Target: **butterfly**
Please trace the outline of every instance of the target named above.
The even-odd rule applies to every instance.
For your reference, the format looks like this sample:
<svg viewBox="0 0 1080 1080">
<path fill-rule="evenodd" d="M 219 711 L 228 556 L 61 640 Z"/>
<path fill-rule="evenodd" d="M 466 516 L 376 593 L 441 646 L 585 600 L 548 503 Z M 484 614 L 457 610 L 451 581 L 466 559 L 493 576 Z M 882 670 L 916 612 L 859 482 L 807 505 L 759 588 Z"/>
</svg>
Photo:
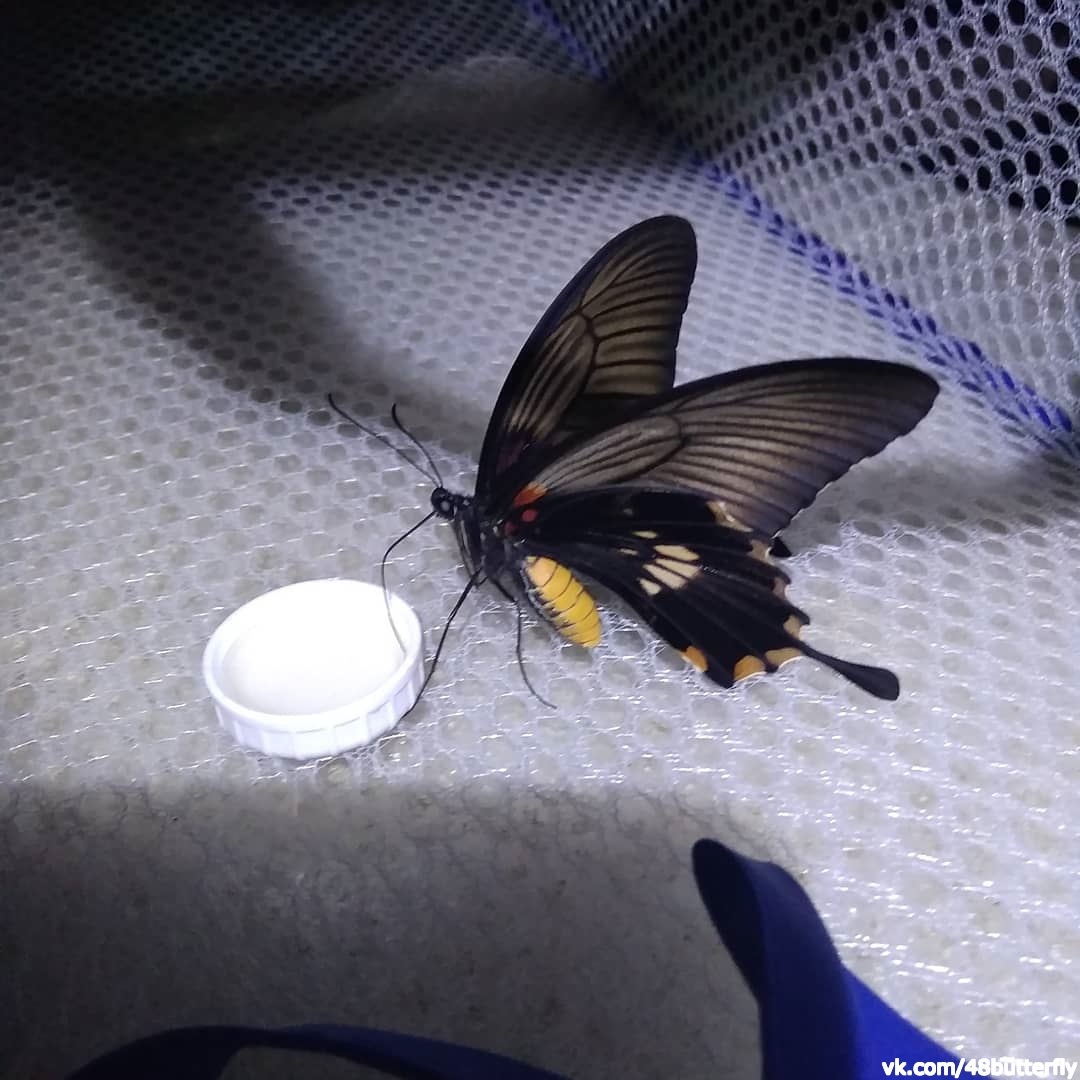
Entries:
<svg viewBox="0 0 1080 1080">
<path fill-rule="evenodd" d="M 878 698 L 895 700 L 900 683 L 891 671 L 833 657 L 801 639 L 810 618 L 784 595 L 790 578 L 773 560 L 784 548 L 777 534 L 830 483 L 916 426 L 929 410 L 940 388 L 932 377 L 904 364 L 851 358 L 807 359 L 764 363 L 674 386 L 677 345 L 698 258 L 692 224 L 677 216 L 658 216 L 634 225 L 603 246 L 561 291 L 523 346 L 497 399 L 482 445 L 474 494 L 453 493 L 440 484 L 430 496 L 433 513 L 453 523 L 469 578 L 469 587 L 489 580 L 511 601 L 525 600 L 568 641 L 591 648 L 601 639 L 601 620 L 589 581 L 620 597 L 648 627 L 709 679 L 725 688 L 801 655 L 813 658 Z"/>
</svg>

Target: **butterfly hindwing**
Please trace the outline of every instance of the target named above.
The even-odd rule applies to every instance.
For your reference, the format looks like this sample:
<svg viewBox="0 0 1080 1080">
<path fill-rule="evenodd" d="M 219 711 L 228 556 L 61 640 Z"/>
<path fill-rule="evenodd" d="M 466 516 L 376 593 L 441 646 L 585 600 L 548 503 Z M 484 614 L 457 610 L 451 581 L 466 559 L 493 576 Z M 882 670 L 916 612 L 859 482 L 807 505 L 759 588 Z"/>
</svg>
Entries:
<svg viewBox="0 0 1080 1080">
<path fill-rule="evenodd" d="M 617 594 L 663 639 L 712 680 L 727 688 L 749 675 L 771 671 L 799 655 L 807 655 L 832 668 L 875 696 L 891 700 L 899 693 L 896 677 L 886 670 L 848 662 L 825 654 L 800 639 L 800 632 L 810 619 L 786 598 L 787 575 L 772 563 L 765 540 L 718 523 L 708 501 L 693 495 L 613 491 L 595 494 L 592 513 L 585 517 L 571 505 L 561 507 L 557 498 L 550 503 L 550 515 L 539 519 L 528 548 L 549 551 L 548 562 L 558 560 L 570 577 L 575 570 Z"/>
<path fill-rule="evenodd" d="M 731 526 L 772 538 L 825 487 L 859 461 L 880 452 L 889 442 L 912 429 L 929 409 L 939 389 L 932 378 L 904 364 L 842 358 L 779 362 L 740 370 L 684 384 L 640 408 L 633 416 L 573 444 L 536 473 L 529 487 L 552 494 L 566 494 L 615 485 L 703 494 L 724 508 Z"/>
<path fill-rule="evenodd" d="M 477 495 L 483 497 L 501 477 L 527 457 L 537 463 L 550 450 L 572 438 L 608 427 L 623 415 L 628 406 L 670 390 L 674 382 L 676 347 L 696 267 L 696 243 L 692 226 L 681 217 L 661 216 L 641 222 L 612 239 L 583 267 L 552 304 L 524 345 L 501 391 L 488 426 L 478 468 Z"/>
</svg>

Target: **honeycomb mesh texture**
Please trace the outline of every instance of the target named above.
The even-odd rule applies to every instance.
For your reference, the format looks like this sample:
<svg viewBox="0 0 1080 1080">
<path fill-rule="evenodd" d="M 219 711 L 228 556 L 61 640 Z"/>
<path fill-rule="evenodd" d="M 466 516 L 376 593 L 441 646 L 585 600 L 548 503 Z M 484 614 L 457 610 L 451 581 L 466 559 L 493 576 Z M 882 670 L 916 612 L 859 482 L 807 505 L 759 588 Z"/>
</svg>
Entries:
<svg viewBox="0 0 1080 1080">
<path fill-rule="evenodd" d="M 851 91 L 844 115 L 874 111 L 858 80 L 907 56 L 911 87 L 949 69 L 936 50 L 926 73 L 911 59 L 964 14 L 941 13 L 864 70 L 831 72 L 768 121 L 800 132 L 748 157 L 760 116 L 705 123 L 724 102 L 767 98 L 771 41 L 796 28 L 784 9 L 736 50 L 724 25 L 692 54 L 659 22 L 692 6 L 578 5 L 574 13 L 497 4 L 152 4 L 57 8 L 7 15 L 0 236 L 0 520 L 3 530 L 0 956 L 0 1074 L 54 1076 L 117 1042 L 173 1023 L 344 1021 L 466 1041 L 578 1076 L 757 1076 L 756 1011 L 696 901 L 688 846 L 705 834 L 785 865 L 809 889 L 851 969 L 957 1054 L 1078 1055 L 1080 970 L 1075 620 L 1080 609 L 1080 497 L 1069 420 L 1077 281 L 1067 206 L 1035 197 L 1036 177 L 960 192 L 935 141 L 930 174 L 898 149 L 819 183 L 805 146 L 842 120 L 812 120 L 812 98 Z M 327 391 L 379 431 L 394 400 L 456 490 L 468 491 L 487 416 L 513 356 L 548 302 L 591 253 L 618 230 L 660 211 L 685 214 L 697 229 L 701 261 L 680 347 L 680 379 L 792 355 L 854 354 L 907 361 L 934 371 L 944 391 L 924 425 L 828 490 L 790 529 L 792 598 L 814 616 L 809 640 L 842 656 L 886 664 L 902 678 L 898 703 L 878 703 L 806 660 L 719 694 L 616 608 L 605 607 L 605 642 L 588 655 L 532 624 L 524 635 L 527 670 L 553 712 L 526 693 L 514 659 L 514 614 L 493 594 L 471 600 L 421 706 L 372 749 L 297 766 L 242 751 L 219 730 L 198 671 L 207 636 L 240 603 L 290 581 L 337 575 L 376 580 L 383 548 L 427 511 L 429 486 L 381 445 L 328 412 Z M 449 529 L 431 525 L 396 550 L 387 571 L 434 639 L 464 579 Z M 597 79 L 638 26 L 636 94 Z M 843 54 L 904 27 L 908 12 L 849 22 Z M 997 264 L 1014 273 L 1019 232 L 1033 244 L 1028 283 L 987 274 Z M 1054 50 L 1052 18 L 1033 14 L 1012 39 L 1036 32 Z M 339 1075 L 292 1068 L 253 1058 L 250 1075 Z M 998 307 L 1027 299 L 1038 309 L 1005 325 Z M 1021 123 L 1052 91 L 1009 103 Z M 983 287 L 938 287 L 981 266 Z M 952 89 L 913 117 L 959 108 Z M 685 105 L 676 75 L 705 70 Z M 868 274 L 804 228 L 849 249 Z"/>
<path fill-rule="evenodd" d="M 1080 407 L 1080 225 L 1080 18 L 1071 0 L 945 0 L 941 3 L 874 2 L 623 2 L 555 3 L 549 9 L 588 66 L 622 89 L 720 170 L 854 258 L 874 283 L 932 313 L 944 332 L 971 340 L 1003 363 L 1023 392 L 1010 408 L 1039 427 L 1070 432 Z M 1028 390 L 1055 404 L 1044 417 L 1039 401 L 1020 406 Z M 996 372 L 984 370 L 968 374 L 992 392 Z M 864 288 L 873 304 L 877 288 Z"/>
</svg>

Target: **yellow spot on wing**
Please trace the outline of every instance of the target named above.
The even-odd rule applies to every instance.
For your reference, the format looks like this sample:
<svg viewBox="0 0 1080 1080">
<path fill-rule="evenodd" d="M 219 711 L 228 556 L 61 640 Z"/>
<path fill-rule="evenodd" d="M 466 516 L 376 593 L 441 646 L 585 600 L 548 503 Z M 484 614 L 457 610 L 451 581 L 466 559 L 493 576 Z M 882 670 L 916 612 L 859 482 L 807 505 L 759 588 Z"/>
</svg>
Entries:
<svg viewBox="0 0 1080 1080">
<path fill-rule="evenodd" d="M 675 589 L 682 588 L 686 583 L 700 573 L 700 568 L 689 563 L 667 558 L 661 558 L 647 564 L 646 571 L 657 581 L 668 588 Z"/>
<path fill-rule="evenodd" d="M 672 589 L 682 588 L 686 582 L 686 578 L 680 574 L 667 569 L 657 562 L 647 564 L 646 571 L 662 585 Z M 659 586 L 656 591 L 659 592 Z"/>
<path fill-rule="evenodd" d="M 639 578 L 638 583 L 643 590 L 650 596 L 656 596 L 661 590 L 662 586 L 655 581 L 644 578 Z"/>
<path fill-rule="evenodd" d="M 637 531 L 632 534 L 636 536 L 645 539 L 656 539 L 659 535 L 654 531 L 644 530 L 646 531 Z"/>
<path fill-rule="evenodd" d="M 655 550 L 659 555 L 685 561 L 694 562 L 698 561 L 699 557 L 697 553 L 682 545 L 656 545 Z"/>
<path fill-rule="evenodd" d="M 701 650 L 694 646 L 690 646 L 682 652 L 683 657 L 694 667 L 701 672 L 705 672 L 708 666 L 706 657 Z"/>
<path fill-rule="evenodd" d="M 600 618 L 592 597 L 570 570 L 550 558 L 530 556 L 524 560 L 525 572 L 535 591 L 538 607 L 562 635 L 572 642 L 587 647 L 593 647 L 599 643 L 601 632 Z"/>
</svg>

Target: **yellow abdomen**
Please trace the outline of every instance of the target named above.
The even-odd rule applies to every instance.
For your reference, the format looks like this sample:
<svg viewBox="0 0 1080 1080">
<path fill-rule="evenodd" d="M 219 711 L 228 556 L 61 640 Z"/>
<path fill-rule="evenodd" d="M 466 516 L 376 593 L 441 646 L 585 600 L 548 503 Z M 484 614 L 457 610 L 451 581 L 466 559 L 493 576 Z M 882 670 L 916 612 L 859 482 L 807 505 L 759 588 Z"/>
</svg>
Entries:
<svg viewBox="0 0 1080 1080">
<path fill-rule="evenodd" d="M 567 568 L 547 557 L 528 556 L 524 562 L 525 572 L 534 589 L 538 607 L 564 637 L 577 644 L 591 648 L 599 643 L 601 631 L 600 618 L 594 601 L 587 590 Z"/>
</svg>

